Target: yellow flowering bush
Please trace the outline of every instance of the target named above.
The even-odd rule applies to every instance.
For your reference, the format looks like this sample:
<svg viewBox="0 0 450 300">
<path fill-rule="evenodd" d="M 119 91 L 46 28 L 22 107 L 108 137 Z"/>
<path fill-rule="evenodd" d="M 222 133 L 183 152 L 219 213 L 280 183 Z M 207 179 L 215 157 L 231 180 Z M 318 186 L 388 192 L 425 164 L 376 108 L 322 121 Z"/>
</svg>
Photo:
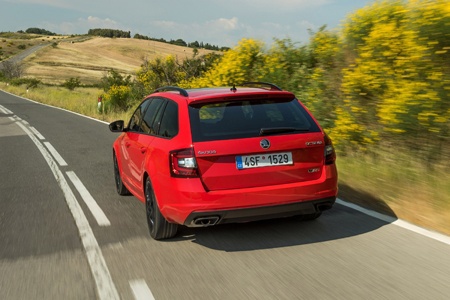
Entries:
<svg viewBox="0 0 450 300">
<path fill-rule="evenodd" d="M 256 81 L 261 80 L 265 75 L 259 72 L 265 61 L 263 50 L 264 52 L 264 44 L 263 42 L 251 39 L 242 39 L 236 47 L 226 52 L 216 66 L 208 71 L 202 76 L 189 81 L 181 81 L 180 86 L 184 87 L 197 88 L 215 86 L 226 86 L 240 83 L 246 81 Z"/>
<path fill-rule="evenodd" d="M 450 11 L 448 1 L 411 0 L 407 2 L 403 1 L 378 1 L 370 6 L 360 9 L 350 16 L 344 27 L 343 34 L 347 49 L 355 57 L 343 71 L 343 80 L 341 88 L 343 95 L 343 111 L 337 111 L 336 127 L 332 132 L 341 132 L 340 138 L 374 142 L 380 136 L 388 137 L 393 134 L 402 134 L 416 138 L 418 143 L 420 139 L 429 139 L 431 134 L 439 133 L 438 139 L 448 138 L 449 104 L 449 71 Z M 348 117 L 358 124 L 358 131 L 352 131 L 359 136 L 342 135 L 343 128 L 337 128 L 343 125 Z M 367 134 L 375 131 L 377 135 Z M 343 114 L 344 111 L 351 115 Z"/>
<path fill-rule="evenodd" d="M 131 87 L 129 86 L 124 86 L 112 85 L 109 90 L 101 96 L 103 100 L 103 105 L 107 108 L 113 107 L 125 110 L 129 108 L 129 100 L 131 92 Z"/>
</svg>

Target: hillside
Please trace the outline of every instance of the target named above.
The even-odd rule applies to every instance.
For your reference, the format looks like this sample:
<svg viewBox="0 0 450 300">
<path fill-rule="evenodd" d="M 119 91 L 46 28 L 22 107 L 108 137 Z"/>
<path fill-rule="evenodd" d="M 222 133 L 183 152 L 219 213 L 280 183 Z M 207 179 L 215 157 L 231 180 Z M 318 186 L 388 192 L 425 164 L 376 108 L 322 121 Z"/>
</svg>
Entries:
<svg viewBox="0 0 450 300">
<path fill-rule="evenodd" d="M 82 83 L 86 84 L 98 82 L 104 76 L 106 71 L 114 69 L 120 73 L 133 75 L 145 59 L 151 60 L 157 57 L 165 57 L 172 54 L 180 59 L 193 56 L 193 48 L 178 46 L 160 42 L 144 40 L 118 38 L 113 39 L 107 38 L 95 37 L 78 41 L 71 39 L 66 39 L 58 41 L 57 45 L 51 45 L 24 59 L 25 71 L 25 76 L 37 78 L 46 83 L 56 84 L 61 83 L 70 78 L 78 77 Z M 199 49 L 199 55 L 214 52 L 209 50 Z"/>
<path fill-rule="evenodd" d="M 6 60 L 22 52 L 26 49 L 39 45 L 44 44 L 48 44 L 54 42 L 58 42 L 65 39 L 70 38 L 66 36 L 46 36 L 34 34 L 17 33 L 9 32 L 0 32 L 0 61 Z"/>
</svg>

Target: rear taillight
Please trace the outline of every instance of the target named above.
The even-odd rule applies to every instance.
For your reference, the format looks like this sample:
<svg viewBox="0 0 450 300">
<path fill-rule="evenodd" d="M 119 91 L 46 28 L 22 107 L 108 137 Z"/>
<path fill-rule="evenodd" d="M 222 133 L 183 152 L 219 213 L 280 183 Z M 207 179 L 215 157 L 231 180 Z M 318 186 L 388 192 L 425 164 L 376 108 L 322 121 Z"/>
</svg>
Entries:
<svg viewBox="0 0 450 300">
<path fill-rule="evenodd" d="M 327 134 L 326 133 L 324 137 L 325 143 L 324 155 L 325 157 L 325 164 L 327 165 L 332 164 L 334 163 L 336 159 L 336 155 L 335 150 L 332 144 L 332 140 L 329 138 Z"/>
<path fill-rule="evenodd" d="M 186 178 L 193 177 L 198 177 L 198 170 L 193 148 L 188 148 L 186 149 L 176 150 L 170 152 L 169 159 L 170 164 L 171 176 L 176 177 L 182 177 Z"/>
</svg>

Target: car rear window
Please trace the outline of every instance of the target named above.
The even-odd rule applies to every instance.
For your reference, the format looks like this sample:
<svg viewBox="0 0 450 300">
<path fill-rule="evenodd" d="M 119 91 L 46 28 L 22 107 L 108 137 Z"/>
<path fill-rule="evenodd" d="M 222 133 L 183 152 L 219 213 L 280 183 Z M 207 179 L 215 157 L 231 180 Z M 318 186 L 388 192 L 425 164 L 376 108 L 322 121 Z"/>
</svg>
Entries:
<svg viewBox="0 0 450 300">
<path fill-rule="evenodd" d="M 265 135 L 282 134 L 288 134 L 306 132 L 317 132 L 321 130 L 309 114 L 300 104 L 297 99 L 261 99 L 259 100 L 245 100 L 241 101 L 237 100 L 220 102 L 193 104 L 189 106 L 189 110 L 192 133 L 192 137 L 194 142 L 254 137 Z"/>
</svg>

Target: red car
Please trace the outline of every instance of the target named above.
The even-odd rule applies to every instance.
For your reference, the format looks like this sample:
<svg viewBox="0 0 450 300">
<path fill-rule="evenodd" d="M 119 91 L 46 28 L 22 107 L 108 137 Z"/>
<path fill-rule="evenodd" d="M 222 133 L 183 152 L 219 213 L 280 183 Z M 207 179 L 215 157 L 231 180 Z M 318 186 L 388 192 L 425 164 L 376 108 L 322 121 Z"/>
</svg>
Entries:
<svg viewBox="0 0 450 300">
<path fill-rule="evenodd" d="M 184 89 L 176 87 L 163 87 L 146 97 L 135 111 L 126 127 L 123 120 L 110 123 L 110 131 L 122 133 L 113 144 L 113 158 L 117 192 L 122 195 L 131 193 L 145 204 L 150 235 L 155 239 L 166 239 L 174 236 L 179 225 L 194 227 L 207 226 L 232 222 L 240 222 L 300 215 L 305 219 L 315 219 L 334 205 L 337 193 L 337 171 L 335 163 L 336 155 L 331 141 L 304 105 L 291 93 L 267 83 L 252 82 L 229 88 Z"/>
</svg>

